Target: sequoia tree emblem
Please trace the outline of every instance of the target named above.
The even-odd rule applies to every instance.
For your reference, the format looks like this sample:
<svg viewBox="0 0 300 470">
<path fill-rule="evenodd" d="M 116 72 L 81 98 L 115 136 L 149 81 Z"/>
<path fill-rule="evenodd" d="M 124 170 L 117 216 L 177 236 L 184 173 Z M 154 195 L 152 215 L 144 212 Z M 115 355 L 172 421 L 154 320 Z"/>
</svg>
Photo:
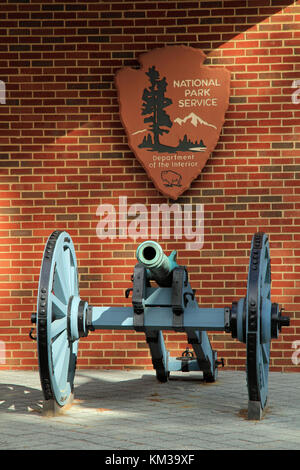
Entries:
<svg viewBox="0 0 300 470">
<path fill-rule="evenodd" d="M 149 78 L 151 85 L 150 87 L 144 89 L 142 99 L 143 103 L 142 108 L 142 115 L 148 115 L 148 117 L 144 118 L 144 123 L 151 123 L 150 129 L 153 134 L 153 144 L 151 138 L 150 139 L 153 150 L 160 148 L 159 136 L 170 132 L 166 128 L 172 128 L 172 122 L 168 114 L 166 113 L 165 108 L 172 104 L 172 100 L 165 97 L 165 92 L 167 87 L 166 78 L 160 79 L 158 71 L 156 71 L 155 66 L 152 66 L 146 74 Z"/>
</svg>

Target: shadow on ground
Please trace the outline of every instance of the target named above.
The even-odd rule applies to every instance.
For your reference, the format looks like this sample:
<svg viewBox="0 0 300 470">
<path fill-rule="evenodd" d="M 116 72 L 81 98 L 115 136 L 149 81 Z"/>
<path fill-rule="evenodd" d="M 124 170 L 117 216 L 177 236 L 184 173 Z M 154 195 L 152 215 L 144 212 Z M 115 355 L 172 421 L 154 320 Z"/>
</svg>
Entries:
<svg viewBox="0 0 300 470">
<path fill-rule="evenodd" d="M 202 387 L 218 387 L 219 383 L 218 381 L 212 384 L 205 382 L 200 374 L 199 378 L 194 375 L 174 376 L 170 378 L 168 383 L 159 383 L 153 374 L 144 374 L 137 378 L 131 378 L 128 380 L 115 380 L 112 373 L 107 374 L 107 379 L 96 377 L 91 373 L 82 374 L 78 371 L 76 377 L 78 384 L 75 383 L 75 403 L 79 403 L 85 407 L 95 407 L 95 402 L 99 404 L 105 401 L 106 405 L 111 401 L 114 408 L 119 406 L 120 410 L 126 401 L 131 404 L 138 401 L 147 400 L 159 402 L 167 401 L 171 401 L 177 398 L 184 404 L 188 393 L 194 393 L 196 389 L 200 392 Z M 0 413 L 6 412 L 11 413 L 42 413 L 43 401 L 43 393 L 41 388 L 36 388 L 8 383 L 10 384 L 0 384 Z"/>
</svg>

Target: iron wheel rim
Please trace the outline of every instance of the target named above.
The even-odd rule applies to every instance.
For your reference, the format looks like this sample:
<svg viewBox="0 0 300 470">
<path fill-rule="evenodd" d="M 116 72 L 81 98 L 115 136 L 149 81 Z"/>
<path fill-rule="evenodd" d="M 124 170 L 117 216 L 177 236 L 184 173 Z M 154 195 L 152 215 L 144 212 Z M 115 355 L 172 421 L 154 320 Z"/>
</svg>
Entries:
<svg viewBox="0 0 300 470">
<path fill-rule="evenodd" d="M 268 237 L 263 232 L 259 232 L 254 235 L 252 240 L 249 269 L 246 305 L 247 316 L 246 321 L 247 364 L 246 370 L 247 376 L 248 395 L 250 401 L 260 402 L 262 410 L 266 406 L 268 394 L 268 377 L 270 358 L 271 326 L 269 333 L 268 328 L 268 315 L 271 322 L 271 279 L 270 256 Z M 265 304 L 270 307 L 270 316 Z M 268 338 L 263 340 L 263 335 Z"/>
</svg>

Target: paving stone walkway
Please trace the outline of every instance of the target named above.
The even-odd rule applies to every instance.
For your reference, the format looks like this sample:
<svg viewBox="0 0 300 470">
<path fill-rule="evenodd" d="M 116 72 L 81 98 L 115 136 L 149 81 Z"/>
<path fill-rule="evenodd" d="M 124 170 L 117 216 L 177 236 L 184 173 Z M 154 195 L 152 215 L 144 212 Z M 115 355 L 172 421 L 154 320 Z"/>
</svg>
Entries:
<svg viewBox="0 0 300 470">
<path fill-rule="evenodd" d="M 75 401 L 62 416 L 47 418 L 41 414 L 43 400 L 38 371 L 0 371 L 0 450 L 70 450 L 74 449 L 116 451 L 159 450 L 163 451 L 172 450 L 258 450 L 267 449 L 290 450 L 300 449 L 300 373 L 269 373 L 269 405 L 262 421 L 248 421 L 246 408 L 248 402 L 245 372 L 220 371 L 218 381 L 213 384 L 205 384 L 197 373 L 183 374 L 174 374 L 166 385 L 157 382 L 153 371 L 131 371 L 77 370 L 75 378 Z"/>
</svg>

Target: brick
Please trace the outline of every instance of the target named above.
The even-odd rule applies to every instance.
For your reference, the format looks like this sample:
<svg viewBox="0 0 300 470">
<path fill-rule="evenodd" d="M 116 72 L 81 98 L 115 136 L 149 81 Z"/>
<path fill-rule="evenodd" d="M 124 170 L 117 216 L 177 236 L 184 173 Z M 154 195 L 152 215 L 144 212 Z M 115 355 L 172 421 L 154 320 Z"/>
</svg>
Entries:
<svg viewBox="0 0 300 470">
<path fill-rule="evenodd" d="M 131 153 L 120 120 L 114 78 L 115 71 L 124 66 L 138 67 L 137 54 L 155 47 L 178 42 L 204 49 L 208 56 L 206 64 L 219 66 L 224 64 L 232 73 L 230 105 L 218 144 L 201 174 L 179 200 L 178 204 L 205 203 L 205 246 L 201 252 L 186 251 L 183 241 L 168 240 L 166 247 L 179 250 L 178 260 L 188 266 L 191 280 L 201 303 L 206 306 L 221 306 L 246 293 L 249 245 L 253 232 L 262 228 L 270 234 L 274 295 L 288 303 L 289 311 L 297 311 L 296 284 L 300 282 L 299 256 L 300 228 L 299 202 L 300 172 L 297 111 L 291 101 L 291 82 L 297 78 L 298 17 L 288 2 L 263 0 L 241 1 L 101 2 L 88 1 L 67 3 L 19 2 L 17 13 L 14 4 L 6 4 L 7 14 L 0 16 L 1 51 L 0 70 L 5 76 L 9 73 L 9 98 L 5 106 L 0 104 L 0 274 L 1 304 L 0 317 L 5 326 L 0 338 L 9 337 L 11 367 L 37 367 L 36 352 L 33 356 L 26 339 L 13 333 L 16 328 L 23 333 L 33 303 L 45 241 L 54 228 L 65 228 L 72 233 L 79 265 L 82 296 L 94 305 L 109 304 L 131 305 L 123 296 L 125 287 L 129 285 L 137 242 L 117 240 L 102 242 L 96 238 L 96 209 L 103 201 L 117 205 L 119 195 L 128 195 L 128 204 L 146 204 L 167 202 L 156 191 L 143 169 Z M 79 362 L 82 367 L 152 367 L 148 347 L 140 333 L 103 332 L 83 339 Z M 231 368 L 244 367 L 244 358 L 236 354 L 240 347 L 221 333 L 212 335 L 220 356 L 225 355 Z M 185 335 L 166 333 L 167 346 L 173 355 L 185 346 Z M 277 360 L 285 358 L 287 334 L 276 342 Z M 275 367 L 292 371 L 292 366 L 287 362 Z M 288 332 L 291 341 L 295 331 Z"/>
</svg>

